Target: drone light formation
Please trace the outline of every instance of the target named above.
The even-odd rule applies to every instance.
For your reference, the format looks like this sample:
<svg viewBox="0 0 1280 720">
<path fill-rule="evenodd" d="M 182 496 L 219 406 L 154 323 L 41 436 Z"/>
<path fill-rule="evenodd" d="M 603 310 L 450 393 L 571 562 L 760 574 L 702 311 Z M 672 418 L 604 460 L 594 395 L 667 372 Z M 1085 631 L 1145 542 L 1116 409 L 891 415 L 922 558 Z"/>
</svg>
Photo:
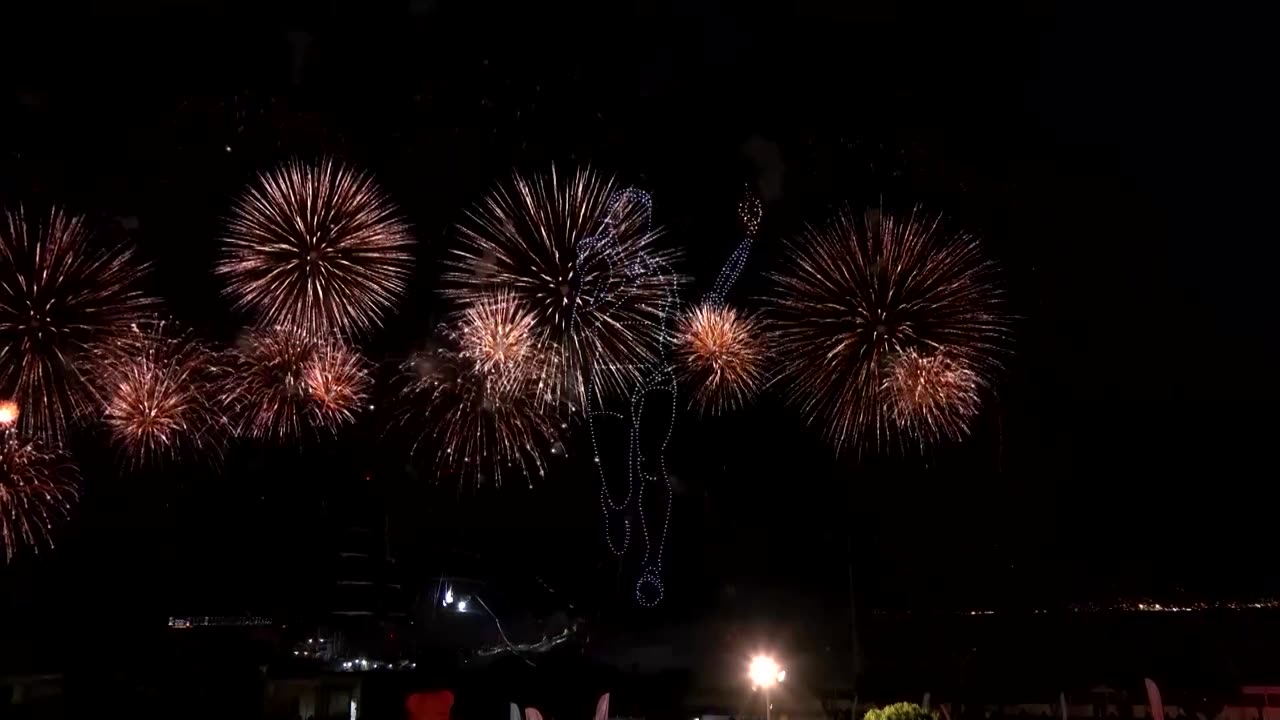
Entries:
<svg viewBox="0 0 1280 720">
<path fill-rule="evenodd" d="M 32 217 L 19 210 L 0 217 L 0 395 L 13 401 L 17 430 L 57 444 L 64 438 L 69 420 L 90 408 L 92 398 L 85 364 L 95 343 L 108 342 L 128 332 L 133 323 L 145 318 L 156 304 L 138 288 L 147 266 L 136 262 L 131 247 L 94 247 L 84 219 L 55 210 L 42 217 Z"/>
<path fill-rule="evenodd" d="M 313 164 L 294 161 L 260 175 L 235 204 L 226 232 L 223 255 L 215 269 L 228 283 L 226 291 L 238 307 L 252 311 L 263 326 L 294 324 L 320 334 L 353 334 L 370 330 L 403 293 L 413 264 L 413 239 L 397 211 L 368 176 L 330 159 Z"/>
<path fill-rule="evenodd" d="M 750 401 L 766 383 L 767 377 L 765 364 L 766 356 L 764 334 L 757 319 L 728 306 L 708 301 L 693 308 L 681 318 L 677 330 L 674 351 L 682 379 L 693 388 L 693 403 L 703 409 L 715 413 L 740 407 Z"/>
<path fill-rule="evenodd" d="M 926 443 L 936 435 L 955 436 L 958 422 L 966 424 L 977 408 L 969 393 L 951 392 L 934 395 L 935 401 L 970 403 L 973 408 L 951 408 L 944 414 L 952 420 L 945 432 L 935 432 L 920 415 L 920 406 L 897 405 L 885 388 L 903 389 L 901 379 L 890 378 L 895 358 L 943 353 L 975 388 L 988 386 L 1007 342 L 1007 320 L 1000 308 L 1000 293 L 992 281 L 993 265 L 982 256 L 978 243 L 968 236 L 943 234 L 938 218 L 914 211 L 903 217 L 873 210 L 860 219 L 844 213 L 824 228 L 811 228 L 790 245 L 786 269 L 772 276 L 776 287 L 770 307 L 775 348 L 786 361 L 779 367 L 777 380 L 788 397 L 811 422 L 821 422 L 830 441 L 839 449 L 862 445 L 885 446 L 895 435 Z M 935 421 L 945 416 L 939 406 L 929 410 Z M 898 369 L 908 376 L 906 360 Z"/>
<path fill-rule="evenodd" d="M 493 191 L 460 228 L 461 247 L 455 249 L 445 278 L 448 294 L 465 306 L 480 301 L 484 294 L 502 288 L 518 298 L 534 317 L 534 328 L 552 351 L 554 392 L 558 399 L 583 408 L 590 386 L 608 395 L 624 395 L 657 356 L 665 336 L 664 308 L 676 279 L 669 270 L 674 254 L 656 247 L 657 233 L 649 227 L 650 209 L 647 194 L 624 189 L 588 170 L 580 170 L 565 178 L 553 169 L 548 176 L 516 177 L 510 186 Z"/>
</svg>

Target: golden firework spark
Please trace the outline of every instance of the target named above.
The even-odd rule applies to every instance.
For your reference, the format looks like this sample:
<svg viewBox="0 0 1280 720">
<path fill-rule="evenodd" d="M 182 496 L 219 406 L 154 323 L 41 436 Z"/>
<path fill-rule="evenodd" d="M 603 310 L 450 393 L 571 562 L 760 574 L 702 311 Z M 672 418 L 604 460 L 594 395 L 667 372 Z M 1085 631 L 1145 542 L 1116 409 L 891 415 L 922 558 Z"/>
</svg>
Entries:
<svg viewBox="0 0 1280 720">
<path fill-rule="evenodd" d="M 970 422 L 976 415 L 980 406 L 981 378 L 962 363 L 952 359 L 942 350 L 924 354 L 912 349 L 899 353 L 890 360 L 882 389 L 886 395 L 891 417 L 900 429 L 927 442 L 935 442 L 942 439 L 959 440 L 968 434 Z"/>
<path fill-rule="evenodd" d="M 156 304 L 137 288 L 146 266 L 134 262 L 133 250 L 126 247 L 102 248 L 91 246 L 89 232 L 83 220 L 54 209 L 44 219 L 28 218 L 21 210 L 5 214 L 0 221 L 0 395 L 17 403 L 16 426 L 22 433 L 57 443 L 65 436 L 68 419 L 91 408 L 92 397 L 84 361 L 95 343 L 107 342 L 128 332 L 133 323 L 146 318 Z"/>
<path fill-rule="evenodd" d="M 447 293 L 468 307 L 498 288 L 512 293 L 532 315 L 536 332 L 544 339 L 553 355 L 555 393 L 559 399 L 583 407 L 591 383 L 608 395 L 628 392 L 657 357 L 666 338 L 665 320 L 677 280 L 669 269 L 675 253 L 656 248 L 657 233 L 651 229 L 648 196 L 636 190 L 623 189 L 589 170 L 580 170 L 565 180 L 553 170 L 548 176 L 516 177 L 510 187 L 494 191 L 460 228 L 462 247 L 453 251 L 452 271 L 446 274 Z"/>
<path fill-rule="evenodd" d="M 94 387 L 103 421 L 107 427 L 114 443 L 135 462 L 143 462 L 202 448 L 217 451 L 226 423 L 215 403 L 216 377 L 215 354 L 201 343 L 164 321 L 138 323 L 133 331 L 98 347 L 92 363 Z"/>
<path fill-rule="evenodd" d="M 741 407 L 757 393 L 766 380 L 764 338 L 758 319 L 716 302 L 705 302 L 692 309 L 681 318 L 677 331 L 675 351 L 683 380 L 692 385 L 694 402 L 703 409 L 714 413 Z"/>
<path fill-rule="evenodd" d="M 79 499 L 78 474 L 64 452 L 35 439 L 21 435 L 15 428 L 0 430 L 0 538 L 3 542 L 8 562 L 21 546 L 27 546 L 37 553 L 43 547 L 52 547 L 54 527 L 66 518 L 72 505 Z"/>
<path fill-rule="evenodd" d="M 305 425 L 332 429 L 353 419 L 367 395 L 369 380 L 364 361 L 356 351 L 335 337 L 318 337 L 295 326 L 248 329 L 237 344 L 228 352 L 219 396 L 237 433 L 248 437 L 284 439 L 298 437 Z"/>
<path fill-rule="evenodd" d="M 322 334 L 362 332 L 376 325 L 403 292 L 412 267 L 412 240 L 406 224 L 398 218 L 396 209 L 366 175 L 327 158 L 315 165 L 295 161 L 261 175 L 236 203 L 226 234 L 225 251 L 215 270 L 228 281 L 227 293 L 234 298 L 237 306 L 253 311 L 262 325 L 296 324 L 308 331 Z"/>
<path fill-rule="evenodd" d="M 903 218 L 872 210 L 862 219 L 843 214 L 825 228 L 809 230 L 790 246 L 789 267 L 772 277 L 777 285 L 771 305 L 776 351 L 785 361 L 779 367 L 780 386 L 810 420 L 822 420 L 826 434 L 837 448 L 859 445 L 882 446 L 895 435 L 892 409 L 883 390 L 893 359 L 906 351 L 926 352 L 942 347 L 953 362 L 973 373 L 976 384 L 987 387 L 1007 344 L 1007 320 L 1000 308 L 1000 293 L 992 282 L 993 265 L 982 257 L 978 243 L 968 236 L 944 235 L 937 219 L 915 211 Z M 910 433 L 921 431 L 922 425 L 909 423 L 903 428 Z"/>
</svg>

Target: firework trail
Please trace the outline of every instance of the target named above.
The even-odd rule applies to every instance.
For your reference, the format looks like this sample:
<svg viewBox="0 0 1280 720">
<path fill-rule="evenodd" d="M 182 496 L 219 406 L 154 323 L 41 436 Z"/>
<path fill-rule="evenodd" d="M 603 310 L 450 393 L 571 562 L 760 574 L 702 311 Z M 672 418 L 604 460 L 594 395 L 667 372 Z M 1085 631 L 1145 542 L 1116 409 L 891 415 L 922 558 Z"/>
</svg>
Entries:
<svg viewBox="0 0 1280 720">
<path fill-rule="evenodd" d="M 83 219 L 54 210 L 44 219 L 27 218 L 21 210 L 5 214 L 0 223 L 0 395 L 11 398 L 18 409 L 18 431 L 56 443 L 64 437 L 69 419 L 89 408 L 92 397 L 82 362 L 95 343 L 108 341 L 128 331 L 132 323 L 145 318 L 156 304 L 137 288 L 147 266 L 135 263 L 132 248 L 93 248 Z"/>
<path fill-rule="evenodd" d="M 223 365 L 219 399 L 237 434 L 259 439 L 286 439 L 298 437 L 304 426 L 332 429 L 352 421 L 365 404 L 372 383 L 365 362 L 356 351 L 337 338 L 316 336 L 295 326 L 248 329 L 237 344 L 228 352 Z"/>
<path fill-rule="evenodd" d="M 63 452 L 46 445 L 39 440 L 24 436 L 14 427 L 0 428 L 0 538 L 3 542 L 7 561 L 11 560 L 21 546 L 26 546 L 38 553 L 42 546 L 53 547 L 52 535 L 55 526 L 66 518 L 71 508 L 79 499 L 78 474 Z"/>
<path fill-rule="evenodd" d="M 788 361 L 780 367 L 778 382 L 810 421 L 822 421 L 828 437 L 838 449 L 858 444 L 885 445 L 896 433 L 926 443 L 933 434 L 916 409 L 908 412 L 884 389 L 902 390 L 911 383 L 893 377 L 894 372 L 910 375 L 908 359 L 894 371 L 894 360 L 940 353 L 968 374 L 964 383 L 976 388 L 988 386 L 1007 342 L 1007 321 L 1000 309 L 1000 294 L 992 282 L 993 265 L 982 257 L 978 243 L 967 236 L 943 235 L 938 220 L 915 211 L 903 218 L 872 211 L 861 221 L 844 214 L 822 229 L 810 229 L 791 245 L 787 269 L 772 276 L 776 286 L 770 309 L 774 323 L 773 346 Z M 955 422 L 966 422 L 973 412 L 959 408 L 931 407 L 933 418 L 947 416 L 955 420 L 944 435 L 955 436 Z M 969 403 L 969 394 L 935 389 L 926 393 L 936 401 Z M 947 373 L 930 372 L 915 378 L 930 381 L 950 381 Z"/>
<path fill-rule="evenodd" d="M 650 229 L 648 195 L 638 191 L 617 189 L 613 182 L 584 169 L 565 179 L 553 172 L 530 179 L 517 176 L 510 187 L 494 191 L 460 228 L 462 248 L 455 250 L 445 277 L 449 295 L 467 306 L 494 289 L 505 288 L 521 301 L 534 316 L 534 328 L 551 350 L 552 378 L 556 398 L 579 408 L 586 406 L 589 384 L 607 395 L 623 394 L 637 383 L 656 358 L 663 339 L 663 304 L 673 279 L 668 269 L 674 254 L 656 248 L 657 233 Z"/>
<path fill-rule="evenodd" d="M 925 354 L 909 348 L 890 359 L 881 390 L 888 404 L 890 416 L 896 425 L 911 435 L 929 443 L 945 439 L 957 440 L 967 436 L 970 422 L 980 407 L 980 391 L 984 384 L 977 374 L 967 368 L 963 363 L 950 359 L 943 350 Z"/>
<path fill-rule="evenodd" d="M 328 335 L 363 332 L 376 325 L 403 292 L 412 267 L 413 240 L 394 208 L 368 176 L 327 158 L 316 165 L 292 162 L 259 176 L 236 203 L 226 233 L 224 253 L 215 270 L 228 281 L 227 291 L 237 306 L 254 312 L 262 326 L 296 324 L 311 332 Z"/>
<path fill-rule="evenodd" d="M 138 323 L 132 331 L 99 345 L 91 362 L 93 387 L 101 420 L 107 427 L 114 444 L 136 463 L 176 456 L 186 450 L 208 449 L 217 452 L 227 424 L 218 407 L 216 355 L 200 342 L 161 320 Z"/>
<path fill-rule="evenodd" d="M 532 483 L 532 476 L 546 473 L 541 451 L 557 441 L 556 409 L 548 406 L 541 380 L 547 363 L 536 344 L 516 350 L 520 359 L 514 363 L 510 355 L 500 358 L 487 341 L 477 343 L 477 332 L 492 336 L 492 327 L 481 329 L 496 306 L 519 326 L 528 311 L 493 299 L 477 301 L 481 310 L 470 309 L 452 326 L 439 327 L 435 346 L 414 355 L 402 365 L 405 384 L 401 392 L 401 424 L 421 429 L 414 452 L 424 446 L 434 446 L 436 465 L 441 477 L 455 476 L 478 487 L 489 481 L 501 486 L 505 470 L 517 470 Z M 511 339 L 510 333 L 504 329 L 496 334 Z"/>
<path fill-rule="evenodd" d="M 682 379 L 694 388 L 693 402 L 702 409 L 714 413 L 743 407 L 766 383 L 764 334 L 759 321 L 754 316 L 738 312 L 729 306 L 707 301 L 693 308 L 681 318 L 676 332 L 675 355 Z"/>
</svg>

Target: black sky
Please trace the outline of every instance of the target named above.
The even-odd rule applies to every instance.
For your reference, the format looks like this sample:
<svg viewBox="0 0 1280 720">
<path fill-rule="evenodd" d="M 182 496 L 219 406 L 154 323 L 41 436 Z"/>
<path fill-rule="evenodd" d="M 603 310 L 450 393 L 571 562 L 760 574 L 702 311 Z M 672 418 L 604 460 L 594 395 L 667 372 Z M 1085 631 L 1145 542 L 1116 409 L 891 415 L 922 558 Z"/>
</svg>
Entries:
<svg viewBox="0 0 1280 720">
<path fill-rule="evenodd" d="M 765 6 L 603 3 L 586 10 L 439 1 L 356 12 L 343 3 L 273 15 L 204 3 L 207 18 L 163 16 L 127 3 L 110 17 L 15 19 L 1 33 L 6 92 L 0 100 L 0 198 L 5 205 L 58 203 L 89 215 L 104 236 L 132 239 L 155 264 L 153 282 L 173 316 L 224 342 L 246 320 L 229 310 L 210 271 L 222 216 L 252 174 L 288 157 L 332 154 L 369 169 L 410 218 L 420 242 L 417 280 L 398 312 L 365 347 L 378 359 L 398 358 L 424 339 L 444 308 L 435 293 L 440 257 L 463 210 L 511 172 L 587 162 L 650 190 L 669 241 L 684 248 L 694 297 L 737 243 L 733 209 L 745 182 L 769 191 L 761 240 L 735 295 L 756 305 L 785 238 L 843 206 L 924 204 L 981 236 L 1002 267 L 1017 336 L 1007 374 L 969 442 L 921 457 L 839 458 L 775 396 L 739 416 L 709 422 L 681 415 L 671 462 L 678 484 L 664 616 L 699 617 L 744 588 L 784 588 L 839 600 L 850 543 L 860 592 L 874 607 L 1054 606 L 1089 598 L 1168 593 L 1225 596 L 1280 590 L 1266 568 L 1277 550 L 1271 525 L 1276 342 L 1268 278 L 1272 228 L 1257 220 L 1269 200 L 1252 177 L 1266 169 L 1246 110 L 1261 91 L 1249 42 L 1230 42 L 1237 21 L 1062 3 L 940 10 L 911 3 L 790 3 Z M 368 474 L 393 513 L 404 555 L 428 573 L 449 543 L 478 557 L 494 575 L 535 574 L 589 605 L 632 617 L 630 582 L 602 550 L 594 479 L 571 457 L 531 491 L 515 482 L 499 491 L 432 487 L 369 427 L 298 449 L 234 448 L 219 469 L 189 463 L 130 474 L 86 437 L 88 496 L 56 553 L 0 567 L 0 606 L 48 618 L 94 606 L 96 615 L 161 613 L 202 603 L 212 612 L 291 608 L 317 578 L 346 485 Z"/>
</svg>

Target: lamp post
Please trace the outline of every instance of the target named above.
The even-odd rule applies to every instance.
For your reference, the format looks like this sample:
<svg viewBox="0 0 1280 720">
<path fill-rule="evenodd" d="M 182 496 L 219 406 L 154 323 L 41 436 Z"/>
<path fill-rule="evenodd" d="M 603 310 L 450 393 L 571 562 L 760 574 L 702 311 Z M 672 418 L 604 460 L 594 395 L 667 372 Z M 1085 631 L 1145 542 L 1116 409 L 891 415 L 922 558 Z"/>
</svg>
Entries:
<svg viewBox="0 0 1280 720">
<path fill-rule="evenodd" d="M 762 689 L 765 703 L 766 711 L 765 720 L 771 720 L 771 696 L 770 692 L 773 687 L 784 680 L 786 673 L 772 657 L 765 655 L 757 655 L 751 659 L 748 674 L 754 688 Z"/>
</svg>

